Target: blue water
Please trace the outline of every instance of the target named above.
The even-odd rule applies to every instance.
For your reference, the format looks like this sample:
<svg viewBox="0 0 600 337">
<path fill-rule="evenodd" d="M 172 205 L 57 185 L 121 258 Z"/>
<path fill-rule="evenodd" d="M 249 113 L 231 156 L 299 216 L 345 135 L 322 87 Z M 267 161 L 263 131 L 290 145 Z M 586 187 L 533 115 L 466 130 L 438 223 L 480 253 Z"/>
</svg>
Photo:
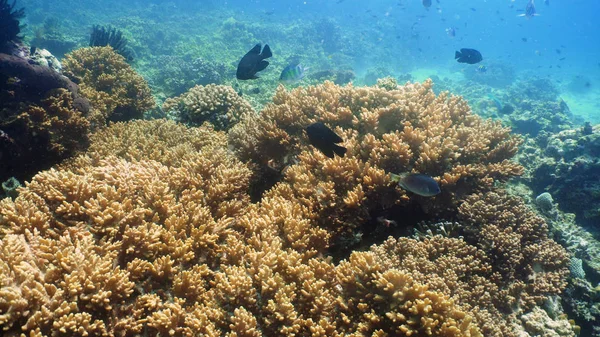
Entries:
<svg viewBox="0 0 600 337">
<path fill-rule="evenodd" d="M 441 1 L 426 9 L 419 0 L 409 1 L 360 1 L 356 0 L 288 1 L 137 1 L 130 2 L 114 1 L 81 2 L 77 1 L 22 0 L 18 2 L 27 9 L 30 35 L 34 34 L 33 29 L 50 16 L 59 19 L 63 30 L 84 46 L 92 24 L 111 24 L 133 34 L 148 31 L 147 39 L 152 39 L 153 28 L 163 30 L 165 26 L 177 33 L 192 36 L 204 36 L 202 47 L 223 49 L 228 40 L 211 46 L 210 36 L 229 17 L 244 25 L 251 34 L 246 40 L 231 41 L 231 50 L 224 61 L 230 63 L 235 61 L 235 50 L 240 52 L 258 42 L 269 43 L 274 53 L 273 64 L 283 69 L 286 60 L 276 57 L 283 55 L 282 51 L 307 58 L 329 60 L 332 67 L 342 65 L 352 68 L 359 78 L 373 68 L 382 68 L 381 72 L 396 76 L 406 73 L 413 73 L 418 81 L 434 73 L 452 77 L 470 66 L 455 63 L 453 51 L 464 47 L 478 49 L 484 56 L 483 65 L 506 64 L 515 68 L 517 75 L 549 77 L 560 87 L 564 87 L 564 97 L 574 112 L 596 121 L 600 121 L 600 41 L 600 2 L 580 0 L 551 0 L 548 6 L 542 0 L 535 3 L 539 16 L 529 19 L 517 16 L 524 12 L 527 0 L 482 1 Z M 567 92 L 569 83 L 579 78 L 590 81 L 590 88 L 584 94 Z M 169 36 L 161 44 L 176 55 L 178 46 L 177 37 Z M 142 50 L 144 42 L 139 40 L 138 53 L 166 53 L 165 50 Z M 324 35 L 331 28 L 338 41 L 331 44 Z M 456 28 L 456 37 L 446 35 L 446 28 Z M 317 34 L 307 35 L 306 27 L 315 27 Z M 222 57 L 216 52 L 213 57 L 215 62 Z"/>
</svg>

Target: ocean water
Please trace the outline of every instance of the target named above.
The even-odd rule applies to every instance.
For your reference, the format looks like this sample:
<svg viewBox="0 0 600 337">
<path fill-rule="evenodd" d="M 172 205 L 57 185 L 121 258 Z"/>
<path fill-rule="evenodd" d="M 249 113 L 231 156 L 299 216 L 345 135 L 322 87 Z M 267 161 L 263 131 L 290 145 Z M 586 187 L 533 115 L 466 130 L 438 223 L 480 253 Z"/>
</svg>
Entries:
<svg viewBox="0 0 600 337">
<path fill-rule="evenodd" d="M 352 70 L 357 76 L 355 83 L 373 84 L 369 73 L 375 72 L 376 77 L 412 75 L 414 80 L 422 80 L 433 75 L 461 81 L 464 74 L 477 66 L 458 64 L 454 59 L 454 51 L 463 48 L 474 48 L 482 53 L 484 60 L 480 63 L 493 72 L 494 68 L 509 67 L 520 78 L 540 77 L 550 79 L 573 113 L 585 120 L 600 122 L 600 24 L 597 17 L 599 3 L 583 0 L 535 2 L 538 15 L 530 19 L 522 17 L 527 0 L 479 1 L 433 1 L 431 8 L 425 8 L 420 1 L 359 1 L 355 0 L 305 1 L 84 1 L 20 0 L 19 4 L 27 8 L 28 35 L 32 36 L 46 20 L 58 20 L 58 30 L 80 45 L 85 45 L 92 24 L 110 24 L 123 30 L 133 41 L 134 49 L 146 60 L 152 56 L 182 53 L 186 48 L 197 49 L 197 53 L 212 62 L 234 63 L 242 52 L 258 42 L 270 44 L 274 53 L 271 67 L 263 76 L 277 76 L 290 56 L 296 56 L 313 69 L 344 68 Z M 230 26 L 233 36 L 227 36 L 223 23 L 229 19 L 244 27 L 244 36 L 234 35 L 241 32 Z M 449 28 L 456 29 L 456 37 L 450 37 L 445 31 Z"/>
<path fill-rule="evenodd" d="M 537 15 L 530 18 L 523 17 L 528 0 L 433 0 L 429 8 L 421 0 L 369 1 L 350 0 L 218 1 L 174 0 L 169 1 L 55 0 L 17 0 L 16 8 L 25 7 L 23 38 L 24 45 L 47 50 L 61 60 L 72 51 L 88 46 L 93 24 L 114 27 L 122 32 L 134 56 L 130 64 L 148 83 L 159 107 L 169 98 L 180 95 L 196 85 L 219 84 L 230 86 L 259 112 L 268 103 L 280 83 L 280 75 L 287 66 L 300 63 L 307 68 L 304 78 L 285 87 L 289 88 L 320 84 L 324 80 L 316 74 L 326 73 L 339 80 L 339 85 L 374 86 L 380 78 L 393 78 L 400 84 L 433 80 L 435 92 L 446 91 L 465 97 L 474 113 L 497 120 L 523 138 L 523 145 L 514 160 L 525 166 L 525 174 L 508 185 L 507 190 L 520 197 L 551 226 L 553 238 L 568 251 L 572 267 L 563 301 L 557 297 L 545 303 L 544 309 L 554 318 L 567 322 L 563 313 L 573 320 L 573 332 L 568 326 L 564 336 L 574 336 L 575 327 L 582 326 L 582 336 L 600 336 L 600 182 L 600 19 L 600 2 L 589 0 L 536 0 Z M 241 81 L 236 79 L 236 68 L 242 56 L 256 44 L 269 45 L 273 53 L 268 67 L 259 73 L 257 80 Z M 463 48 L 477 49 L 484 59 L 476 64 L 457 63 L 454 53 Z M 170 117 L 158 107 L 146 117 Z M 374 223 L 383 220 L 388 228 L 400 220 L 375 217 Z M 0 128 L 0 145 L 5 135 Z"/>
</svg>

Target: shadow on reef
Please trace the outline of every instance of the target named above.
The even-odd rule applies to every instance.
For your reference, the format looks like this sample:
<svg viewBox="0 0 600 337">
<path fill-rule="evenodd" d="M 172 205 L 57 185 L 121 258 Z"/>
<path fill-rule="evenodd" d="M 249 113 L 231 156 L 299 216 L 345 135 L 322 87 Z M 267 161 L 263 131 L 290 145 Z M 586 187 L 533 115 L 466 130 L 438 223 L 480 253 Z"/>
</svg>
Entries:
<svg viewBox="0 0 600 337">
<path fill-rule="evenodd" d="M 0 167 L 0 182 L 14 177 L 21 181 L 29 178 L 39 171 L 48 168 L 86 146 L 89 123 L 85 118 L 90 108 L 88 100 L 80 95 L 77 85 L 51 68 L 33 63 L 29 57 L 26 48 L 21 47 L 16 53 L 27 55 L 23 57 L 0 53 L 0 157 L 3 163 Z"/>
<path fill-rule="evenodd" d="M 370 219 L 352 231 L 344 234 L 331 243 L 328 253 L 333 259 L 337 263 L 349 257 L 353 251 L 361 251 L 368 250 L 373 244 L 380 244 L 385 241 L 388 237 L 412 237 L 418 224 L 433 221 L 440 218 L 438 215 L 428 214 L 418 202 L 413 201 L 405 205 L 395 205 L 387 209 L 377 209 L 370 212 Z"/>
</svg>

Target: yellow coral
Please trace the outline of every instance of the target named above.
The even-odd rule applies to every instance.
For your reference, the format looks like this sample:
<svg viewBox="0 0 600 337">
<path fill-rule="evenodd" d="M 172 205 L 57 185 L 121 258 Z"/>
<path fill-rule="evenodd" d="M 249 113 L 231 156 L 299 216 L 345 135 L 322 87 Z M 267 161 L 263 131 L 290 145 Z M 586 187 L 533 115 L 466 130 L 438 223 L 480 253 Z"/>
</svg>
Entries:
<svg viewBox="0 0 600 337">
<path fill-rule="evenodd" d="M 90 100 L 93 109 L 90 119 L 95 129 L 104 126 L 107 121 L 123 121 L 143 117 L 143 113 L 156 105 L 147 82 L 126 62 L 125 58 L 114 51 L 109 45 L 105 47 L 88 47 L 78 49 L 66 55 L 63 61 L 63 73 L 79 85 L 81 95 Z"/>
<path fill-rule="evenodd" d="M 389 90 L 377 87 L 340 87 L 330 82 L 288 91 L 281 85 L 273 98 L 273 103 L 266 106 L 259 116 L 248 115 L 229 132 L 229 138 L 242 160 L 252 162 L 257 168 L 255 178 L 258 182 L 264 179 L 262 173 L 274 169 L 283 171 L 282 182 L 269 192 L 269 196 L 288 191 L 280 185 L 289 184 L 294 197 L 302 204 L 316 211 L 319 224 L 335 235 L 335 240 L 346 237 L 355 228 L 369 221 L 371 212 L 375 209 L 388 208 L 395 204 L 419 203 L 429 214 L 456 207 L 465 194 L 476 189 L 491 188 L 494 181 L 502 181 L 522 173 L 522 167 L 509 160 L 516 152 L 521 140 L 497 123 L 483 120 L 472 113 L 464 99 L 444 93 L 437 96 L 432 91 L 432 83 L 429 79 L 422 84 L 409 84 Z M 343 158 L 328 159 L 309 143 L 302 129 L 316 121 L 324 122 L 345 140 L 343 144 L 348 150 Z M 415 172 L 430 175 L 440 184 L 442 193 L 434 199 L 425 199 L 406 192 L 391 182 L 389 173 Z"/>
<path fill-rule="evenodd" d="M 187 122 L 193 125 L 200 125 L 205 122 L 209 122 L 218 130 L 228 130 L 234 125 L 246 114 L 254 114 L 252 106 L 235 91 L 232 87 L 222 85 L 210 84 L 205 86 L 199 85 L 192 88 L 187 92 L 177 97 L 167 99 L 162 106 L 163 110 L 169 113 L 176 113 L 181 121 Z"/>
</svg>

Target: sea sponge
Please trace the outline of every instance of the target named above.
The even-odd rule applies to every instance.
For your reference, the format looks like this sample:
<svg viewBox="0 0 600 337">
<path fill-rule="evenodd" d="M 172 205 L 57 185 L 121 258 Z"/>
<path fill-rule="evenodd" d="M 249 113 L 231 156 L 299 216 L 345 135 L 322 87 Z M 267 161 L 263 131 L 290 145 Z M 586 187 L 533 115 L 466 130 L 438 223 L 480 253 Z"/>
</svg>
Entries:
<svg viewBox="0 0 600 337">
<path fill-rule="evenodd" d="M 147 82 L 126 62 L 125 58 L 114 51 L 109 45 L 105 47 L 91 47 L 78 49 L 66 55 L 63 61 L 63 73 L 80 86 L 81 94 L 89 99 L 94 109 L 94 113 L 90 118 L 95 128 L 104 126 L 109 121 L 124 121 L 137 118 L 142 118 L 144 112 L 154 107 L 155 103 Z"/>
<path fill-rule="evenodd" d="M 255 114 L 252 106 L 244 99 L 230 86 L 211 84 L 205 86 L 199 85 L 192 88 L 187 92 L 177 97 L 167 99 L 164 103 L 162 107 L 165 112 L 175 113 L 181 121 L 193 125 L 198 126 L 205 122 L 209 122 L 218 130 L 228 130 L 234 125 L 246 114 Z"/>
</svg>

